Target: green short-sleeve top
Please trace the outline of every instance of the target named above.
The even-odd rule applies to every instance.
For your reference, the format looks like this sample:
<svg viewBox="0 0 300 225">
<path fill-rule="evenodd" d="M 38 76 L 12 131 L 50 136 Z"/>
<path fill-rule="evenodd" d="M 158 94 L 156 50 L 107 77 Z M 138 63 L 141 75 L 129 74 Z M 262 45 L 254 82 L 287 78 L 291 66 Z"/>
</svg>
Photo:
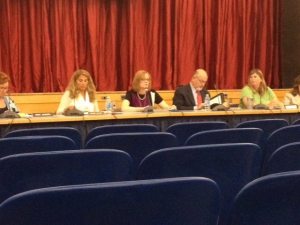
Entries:
<svg viewBox="0 0 300 225">
<path fill-rule="evenodd" d="M 240 106 L 241 108 L 245 108 L 247 107 L 243 104 L 242 99 L 245 97 L 253 98 L 254 100 L 254 105 L 261 104 L 267 105 L 273 100 L 277 98 L 275 94 L 271 88 L 267 87 L 267 89 L 263 96 L 259 95 L 259 93 L 252 89 L 247 85 L 242 89 L 241 94 Z"/>
</svg>

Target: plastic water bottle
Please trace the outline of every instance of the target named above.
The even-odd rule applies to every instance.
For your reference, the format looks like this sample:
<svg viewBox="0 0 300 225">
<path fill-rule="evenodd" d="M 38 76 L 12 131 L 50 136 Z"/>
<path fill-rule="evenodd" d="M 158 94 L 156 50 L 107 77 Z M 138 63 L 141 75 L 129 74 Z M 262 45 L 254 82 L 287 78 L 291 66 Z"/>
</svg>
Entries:
<svg viewBox="0 0 300 225">
<path fill-rule="evenodd" d="M 209 111 L 210 109 L 210 98 L 209 94 L 206 94 L 204 103 L 204 107 L 205 111 Z"/>
<path fill-rule="evenodd" d="M 229 99 L 227 94 L 225 92 L 224 95 L 224 102 L 228 103 L 229 105 Z"/>
<path fill-rule="evenodd" d="M 110 96 L 107 96 L 106 99 L 105 103 L 105 107 L 106 111 L 107 111 L 111 112 L 113 108 L 112 102 Z"/>
</svg>

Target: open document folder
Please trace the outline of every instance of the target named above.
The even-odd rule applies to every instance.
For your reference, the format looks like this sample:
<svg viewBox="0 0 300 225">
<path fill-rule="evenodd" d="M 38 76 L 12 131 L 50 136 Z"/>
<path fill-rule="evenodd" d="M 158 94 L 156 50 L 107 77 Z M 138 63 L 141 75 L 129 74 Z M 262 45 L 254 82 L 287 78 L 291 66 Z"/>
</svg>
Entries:
<svg viewBox="0 0 300 225">
<path fill-rule="evenodd" d="M 213 97 L 211 97 L 210 102 L 210 106 L 212 106 L 214 104 L 223 104 L 224 102 L 224 93 L 220 93 L 218 94 Z"/>
</svg>

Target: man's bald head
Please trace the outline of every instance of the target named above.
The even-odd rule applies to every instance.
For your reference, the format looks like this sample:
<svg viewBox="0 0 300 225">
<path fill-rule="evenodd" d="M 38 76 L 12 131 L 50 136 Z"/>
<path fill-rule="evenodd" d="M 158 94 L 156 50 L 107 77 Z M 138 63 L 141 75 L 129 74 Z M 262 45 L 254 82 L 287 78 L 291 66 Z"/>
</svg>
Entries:
<svg viewBox="0 0 300 225">
<path fill-rule="evenodd" d="M 202 90 L 205 85 L 206 85 L 208 78 L 207 72 L 203 69 L 197 69 L 193 75 L 191 81 L 192 86 L 197 90 Z"/>
</svg>

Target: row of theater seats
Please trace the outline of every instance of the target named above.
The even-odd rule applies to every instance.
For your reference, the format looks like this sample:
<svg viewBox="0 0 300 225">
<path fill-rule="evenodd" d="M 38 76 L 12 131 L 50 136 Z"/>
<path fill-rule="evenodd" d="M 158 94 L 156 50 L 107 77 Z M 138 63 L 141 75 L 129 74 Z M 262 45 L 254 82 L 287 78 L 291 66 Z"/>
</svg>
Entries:
<svg viewBox="0 0 300 225">
<path fill-rule="evenodd" d="M 132 166 L 132 159 L 127 153 L 117 150 L 74 150 L 72 151 L 64 151 L 37 153 L 29 153 L 9 156 L 5 157 L 0 160 L 0 198 L 1 202 L 15 194 L 34 189 L 55 186 L 83 184 L 116 181 L 121 181 L 134 179 L 131 172 Z M 254 179 L 259 177 L 260 166 L 262 158 L 260 148 L 254 144 L 222 144 L 220 145 L 193 146 L 170 149 L 159 150 L 151 154 L 144 159 L 139 167 L 136 179 L 152 179 L 172 177 L 194 176 L 201 177 L 208 177 L 217 182 L 221 190 L 221 204 L 220 221 L 227 221 L 229 213 L 234 197 L 242 187 Z"/>
<path fill-rule="evenodd" d="M 113 181 L 142 180 L 176 177 L 194 176 L 199 177 L 207 177 L 217 182 L 221 190 L 222 201 L 220 217 L 223 222 L 227 220 L 228 211 L 231 207 L 234 197 L 243 186 L 254 179 L 259 177 L 262 158 L 262 152 L 258 145 L 247 143 L 239 144 L 227 144 L 196 146 L 169 148 L 156 151 L 145 157 L 136 170 L 131 156 L 127 153 L 117 150 L 98 150 L 92 149 L 45 152 L 18 154 L 5 157 L 0 160 L 0 202 L 14 195 L 28 190 L 55 186 L 96 183 Z"/>
<path fill-rule="evenodd" d="M 158 141 L 158 132 L 145 133 L 147 140 L 139 142 L 137 140 L 142 138 L 141 133 L 129 134 L 115 134 L 120 137 L 132 138 L 132 147 L 138 147 L 135 152 L 131 150 L 127 153 L 116 150 L 112 152 L 119 157 L 109 155 L 111 150 L 74 150 L 57 152 L 31 153 L 8 156 L 0 160 L 0 191 L 4 190 L 1 201 L 12 195 L 28 190 L 44 187 L 53 186 L 83 184 L 136 179 L 149 179 L 190 176 L 207 177 L 215 181 L 221 190 L 220 197 L 221 210 L 219 224 L 227 224 L 235 195 L 247 184 L 260 176 L 265 147 L 261 141 L 261 136 L 265 133 L 258 129 L 231 129 L 227 128 L 216 131 L 211 130 L 205 138 L 197 138 L 202 141 L 202 145 L 185 146 L 177 147 L 175 135 L 163 133 L 167 137 L 175 137 L 169 148 L 156 151 L 162 141 Z M 41 151 L 50 146 L 55 147 L 59 142 L 55 136 L 48 137 L 40 136 L 43 146 L 25 143 L 25 139 L 33 141 L 36 137 L 25 138 L 16 144 L 20 149 L 30 148 L 25 151 Z M 279 137 L 284 143 L 289 143 L 287 137 L 292 136 L 295 142 L 298 135 L 287 135 L 287 128 L 296 134 L 300 131 L 297 125 L 290 126 L 286 123 L 285 127 L 279 128 L 274 134 L 282 129 L 284 136 L 276 135 L 275 142 Z M 299 169 L 296 156 L 298 143 L 291 143 L 284 147 L 294 154 L 282 150 L 283 154 L 291 156 L 295 167 L 287 170 Z M 225 143 L 218 139 L 225 136 L 225 142 L 248 142 L 243 144 L 216 144 L 214 143 Z M 114 138 L 106 143 L 120 144 L 124 147 L 126 143 Z M 148 150 L 142 154 L 138 151 L 147 147 L 153 143 L 157 146 Z M 1 151 L 7 149 L 10 145 L 7 141 L 5 145 L 0 147 Z M 203 145 L 212 143 L 206 143 L 209 138 L 213 141 L 213 145 Z M 244 130 L 250 132 L 242 138 Z M 265 169 L 264 174 L 270 173 L 270 169 Z M 252 135 L 255 144 L 250 144 Z M 45 181 L 46 186 L 38 186 Z M 48 138 L 53 138 L 48 142 L 44 141 Z M 34 180 L 39 176 L 43 180 Z M 73 148 L 63 148 L 58 150 L 65 150 Z M 100 157 L 96 154 L 105 154 Z M 282 161 L 282 156 L 277 158 Z M 67 138 L 59 136 L 60 139 Z M 274 165 L 279 166 L 275 161 Z M 291 163 L 287 163 L 290 168 Z M 190 126 L 195 125 L 191 122 Z M 7 140 L 11 138 L 3 138 Z M 88 155 L 92 155 L 90 159 Z"/>
<path fill-rule="evenodd" d="M 222 193 L 217 183 L 208 178 L 194 177 L 173 178 L 149 180 L 116 182 L 44 188 L 21 193 L 10 198 L 0 205 L 0 218 L 1 224 L 10 225 L 32 225 L 36 224 L 51 225 L 57 224 L 62 225 L 97 225 L 101 224 L 108 225 L 138 225 L 142 224 L 149 225 L 163 224 L 168 225 L 197 225 L 201 224 L 210 225 L 226 224 L 231 225 L 274 225 L 299 224 L 300 218 L 299 213 L 300 201 L 299 197 L 300 183 L 300 171 L 270 175 L 254 180 L 243 187 L 236 197 L 226 223 L 221 223 L 220 212 Z"/>
<path fill-rule="evenodd" d="M 83 145 L 81 135 L 77 129 L 68 127 L 41 128 L 20 130 L 16 130 L 6 134 L 5 138 L 0 139 L 0 158 L 10 154 L 14 154 L 26 152 L 42 151 L 79 149 L 84 148 L 90 149 L 109 148 L 123 150 L 129 153 L 134 158 L 134 162 L 137 166 L 143 158 L 154 150 L 170 147 L 210 144 L 233 143 L 253 143 L 257 144 L 263 149 L 264 161 L 266 163 L 277 149 L 283 145 L 295 142 L 300 141 L 299 134 L 300 127 L 298 124 L 294 125 L 289 125 L 287 121 L 282 119 L 264 119 L 266 120 L 246 121 L 241 123 L 235 128 L 230 128 L 226 122 L 217 121 L 181 123 L 175 124 L 167 128 L 166 132 L 160 132 L 156 126 L 149 124 L 127 124 L 96 127 L 89 132 Z M 26 136 L 36 136 L 29 138 Z M 20 144 L 24 147 L 19 148 Z"/>
<path fill-rule="evenodd" d="M 79 148 L 83 147 L 83 146 L 93 138 L 99 135 L 107 134 L 112 133 L 135 132 L 158 132 L 160 131 L 158 127 L 154 125 L 150 124 L 122 124 L 118 125 L 109 125 L 101 126 L 94 128 L 88 132 L 87 137 L 86 136 L 83 144 L 81 135 L 77 129 L 73 128 L 66 127 L 44 128 L 17 130 L 8 133 L 4 137 L 11 137 L 35 135 L 61 135 L 69 137 L 74 141 Z M 220 121 L 205 121 L 203 122 L 187 122 L 177 123 L 170 126 L 166 129 L 166 132 L 174 134 L 177 138 L 180 145 L 184 145 L 188 138 L 193 134 L 203 131 L 219 129 L 226 129 L 230 127 L 226 122 Z M 287 121 L 283 119 L 263 119 L 259 120 L 248 121 L 242 122 L 235 127 L 240 128 L 246 128 L 252 127 L 259 128 L 263 130 L 266 137 L 274 131 L 282 127 L 289 125 Z M 298 121 L 294 121 L 293 125 L 300 124 L 300 120 L 296 120 Z"/>
</svg>

